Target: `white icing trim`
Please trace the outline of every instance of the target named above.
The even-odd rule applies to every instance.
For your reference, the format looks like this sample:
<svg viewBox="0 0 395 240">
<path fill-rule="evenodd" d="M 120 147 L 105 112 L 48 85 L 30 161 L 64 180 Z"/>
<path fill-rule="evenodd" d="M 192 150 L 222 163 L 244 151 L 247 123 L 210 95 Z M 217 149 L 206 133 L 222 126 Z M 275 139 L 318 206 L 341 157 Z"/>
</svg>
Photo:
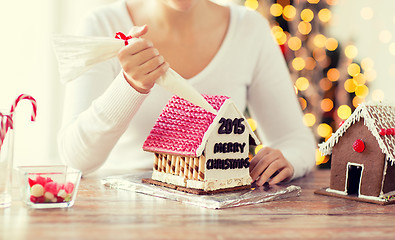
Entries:
<svg viewBox="0 0 395 240">
<path fill-rule="evenodd" d="M 388 161 L 385 161 L 383 170 L 382 179 L 380 191 L 380 195 L 378 196 L 382 196 L 385 194 L 383 193 L 384 181 L 386 176 L 388 164 Z"/>
<path fill-rule="evenodd" d="M 189 188 L 197 189 L 201 189 L 205 191 L 211 191 L 219 189 L 228 188 L 239 186 L 250 185 L 252 180 L 249 175 L 241 177 L 234 178 L 221 180 L 207 180 L 203 181 L 186 179 L 186 178 L 175 175 L 169 173 L 165 173 L 154 170 L 152 174 L 152 179 L 163 182 Z"/>
<path fill-rule="evenodd" d="M 384 198 L 380 197 L 376 197 L 363 195 L 359 195 L 358 197 L 370 200 L 381 201 L 386 201 Z"/>
<path fill-rule="evenodd" d="M 325 190 L 328 192 L 337 194 L 342 195 L 349 195 L 345 192 L 341 191 L 328 188 Z"/>
<path fill-rule="evenodd" d="M 324 155 L 330 155 L 335 144 L 337 144 L 339 139 L 346 131 L 349 127 L 360 119 L 360 113 L 362 109 L 361 109 L 362 104 L 358 106 L 358 107 L 346 121 L 339 127 L 335 133 L 332 133 L 332 136 L 325 142 L 318 145 L 319 147 L 320 152 Z"/>
<path fill-rule="evenodd" d="M 329 155 L 332 153 L 332 149 L 334 145 L 338 143 L 339 139 L 347 130 L 351 125 L 360 120 L 362 116 L 364 119 L 364 124 L 376 139 L 382 152 L 389 161 L 394 165 L 395 159 L 395 149 L 387 149 L 383 139 L 390 137 L 388 136 L 380 137 L 379 130 L 379 126 L 385 126 L 388 128 L 392 128 L 395 121 L 395 119 L 392 119 L 392 125 L 390 126 L 385 122 L 379 122 L 381 121 L 385 121 L 392 118 L 395 113 L 395 107 L 389 104 L 379 103 L 364 103 L 360 104 L 346 121 L 342 125 L 327 141 L 318 145 L 320 151 L 322 155 Z M 373 118 L 371 114 L 375 114 L 378 118 L 378 119 Z"/>
</svg>

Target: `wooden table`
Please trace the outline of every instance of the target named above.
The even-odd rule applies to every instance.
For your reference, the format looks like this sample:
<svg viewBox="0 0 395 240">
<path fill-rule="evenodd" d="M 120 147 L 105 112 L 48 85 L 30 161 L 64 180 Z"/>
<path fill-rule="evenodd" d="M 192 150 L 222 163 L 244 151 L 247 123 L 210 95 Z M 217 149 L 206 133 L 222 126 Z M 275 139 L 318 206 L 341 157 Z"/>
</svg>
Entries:
<svg viewBox="0 0 395 240">
<path fill-rule="evenodd" d="M 395 205 L 384 206 L 329 197 L 313 194 L 315 190 L 329 185 L 329 170 L 317 170 L 307 177 L 297 180 L 291 183 L 302 187 L 302 192 L 300 196 L 261 204 L 220 210 L 213 210 L 132 192 L 107 188 L 100 183 L 100 179 L 114 173 L 99 172 L 82 179 L 76 202 L 72 208 L 64 209 L 35 210 L 26 208 L 19 200 L 15 200 L 10 208 L 0 210 L 2 216 L 0 220 L 0 239 L 10 240 L 25 239 L 66 239 L 70 240 L 79 239 L 260 239 L 264 238 L 273 239 L 378 239 L 395 239 Z"/>
</svg>

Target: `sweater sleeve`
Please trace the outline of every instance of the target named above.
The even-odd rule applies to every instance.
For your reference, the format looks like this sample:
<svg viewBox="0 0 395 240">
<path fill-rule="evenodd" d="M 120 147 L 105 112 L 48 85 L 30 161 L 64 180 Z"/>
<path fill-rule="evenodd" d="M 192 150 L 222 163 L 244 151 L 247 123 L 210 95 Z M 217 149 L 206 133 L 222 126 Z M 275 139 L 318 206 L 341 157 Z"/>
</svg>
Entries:
<svg viewBox="0 0 395 240">
<path fill-rule="evenodd" d="M 66 88 L 64 102 L 64 113 L 62 127 L 58 135 L 58 146 L 61 159 L 68 165 L 81 170 L 85 174 L 94 171 L 104 163 L 112 149 L 127 128 L 131 120 L 139 108 L 146 97 L 146 95 L 138 93 L 125 80 L 119 66 L 117 59 L 113 59 L 98 64 L 82 76 L 71 82 L 67 83 Z M 105 35 L 106 28 L 94 15 L 90 15 L 85 21 L 79 34 L 93 36 Z"/>
<path fill-rule="evenodd" d="M 282 154 L 294 166 L 294 174 L 292 179 L 300 177 L 306 174 L 312 169 L 315 164 L 315 140 L 311 130 L 305 126 L 302 120 L 302 112 L 293 88 L 288 69 L 283 56 L 279 47 L 272 36 L 268 22 L 264 19 L 260 17 L 260 36 L 262 44 L 259 50 L 258 60 L 254 72 L 255 72 L 253 80 L 248 89 L 248 107 L 252 117 L 258 121 L 258 125 L 264 145 L 281 150 Z"/>
</svg>

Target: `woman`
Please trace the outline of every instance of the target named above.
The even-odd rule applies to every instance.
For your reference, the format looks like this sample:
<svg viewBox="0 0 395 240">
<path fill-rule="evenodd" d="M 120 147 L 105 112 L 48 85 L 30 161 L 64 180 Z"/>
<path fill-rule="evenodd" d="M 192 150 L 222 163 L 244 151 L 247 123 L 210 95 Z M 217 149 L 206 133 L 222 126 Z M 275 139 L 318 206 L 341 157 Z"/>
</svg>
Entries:
<svg viewBox="0 0 395 240">
<path fill-rule="evenodd" d="M 67 85 L 65 100 L 64 125 L 59 135 L 59 147 L 62 158 L 70 165 L 88 174 L 100 167 L 129 169 L 152 167 L 152 154 L 146 153 L 142 150 L 142 144 L 171 94 L 155 84 L 155 80 L 164 74 L 170 66 L 193 85 L 200 93 L 230 96 L 242 111 L 247 107 L 253 118 L 257 121 L 265 147 L 252 159 L 250 166 L 251 177 L 259 186 L 267 182 L 273 184 L 303 176 L 313 168 L 315 145 L 312 132 L 302 122 L 302 114 L 292 86 L 287 67 L 279 48 L 273 40 L 268 23 L 257 13 L 236 5 L 221 6 L 208 0 L 122 0 L 95 10 L 88 16 L 80 33 L 84 35 L 113 37 L 117 31 L 128 33 L 134 38 L 119 52 L 118 57 L 98 65 L 94 69 Z"/>
</svg>

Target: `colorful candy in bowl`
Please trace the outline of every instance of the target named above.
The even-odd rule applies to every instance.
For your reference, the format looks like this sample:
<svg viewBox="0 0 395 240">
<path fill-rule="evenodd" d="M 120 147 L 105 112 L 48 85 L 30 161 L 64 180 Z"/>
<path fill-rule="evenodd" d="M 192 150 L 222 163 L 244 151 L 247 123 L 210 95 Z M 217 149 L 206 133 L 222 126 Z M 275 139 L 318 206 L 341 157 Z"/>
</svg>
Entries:
<svg viewBox="0 0 395 240">
<path fill-rule="evenodd" d="M 60 165 L 58 166 L 24 166 L 18 167 L 19 177 L 21 185 L 21 193 L 22 201 L 28 206 L 34 208 L 61 208 L 73 206 L 76 197 L 81 176 L 81 171 L 66 166 Z"/>
</svg>

